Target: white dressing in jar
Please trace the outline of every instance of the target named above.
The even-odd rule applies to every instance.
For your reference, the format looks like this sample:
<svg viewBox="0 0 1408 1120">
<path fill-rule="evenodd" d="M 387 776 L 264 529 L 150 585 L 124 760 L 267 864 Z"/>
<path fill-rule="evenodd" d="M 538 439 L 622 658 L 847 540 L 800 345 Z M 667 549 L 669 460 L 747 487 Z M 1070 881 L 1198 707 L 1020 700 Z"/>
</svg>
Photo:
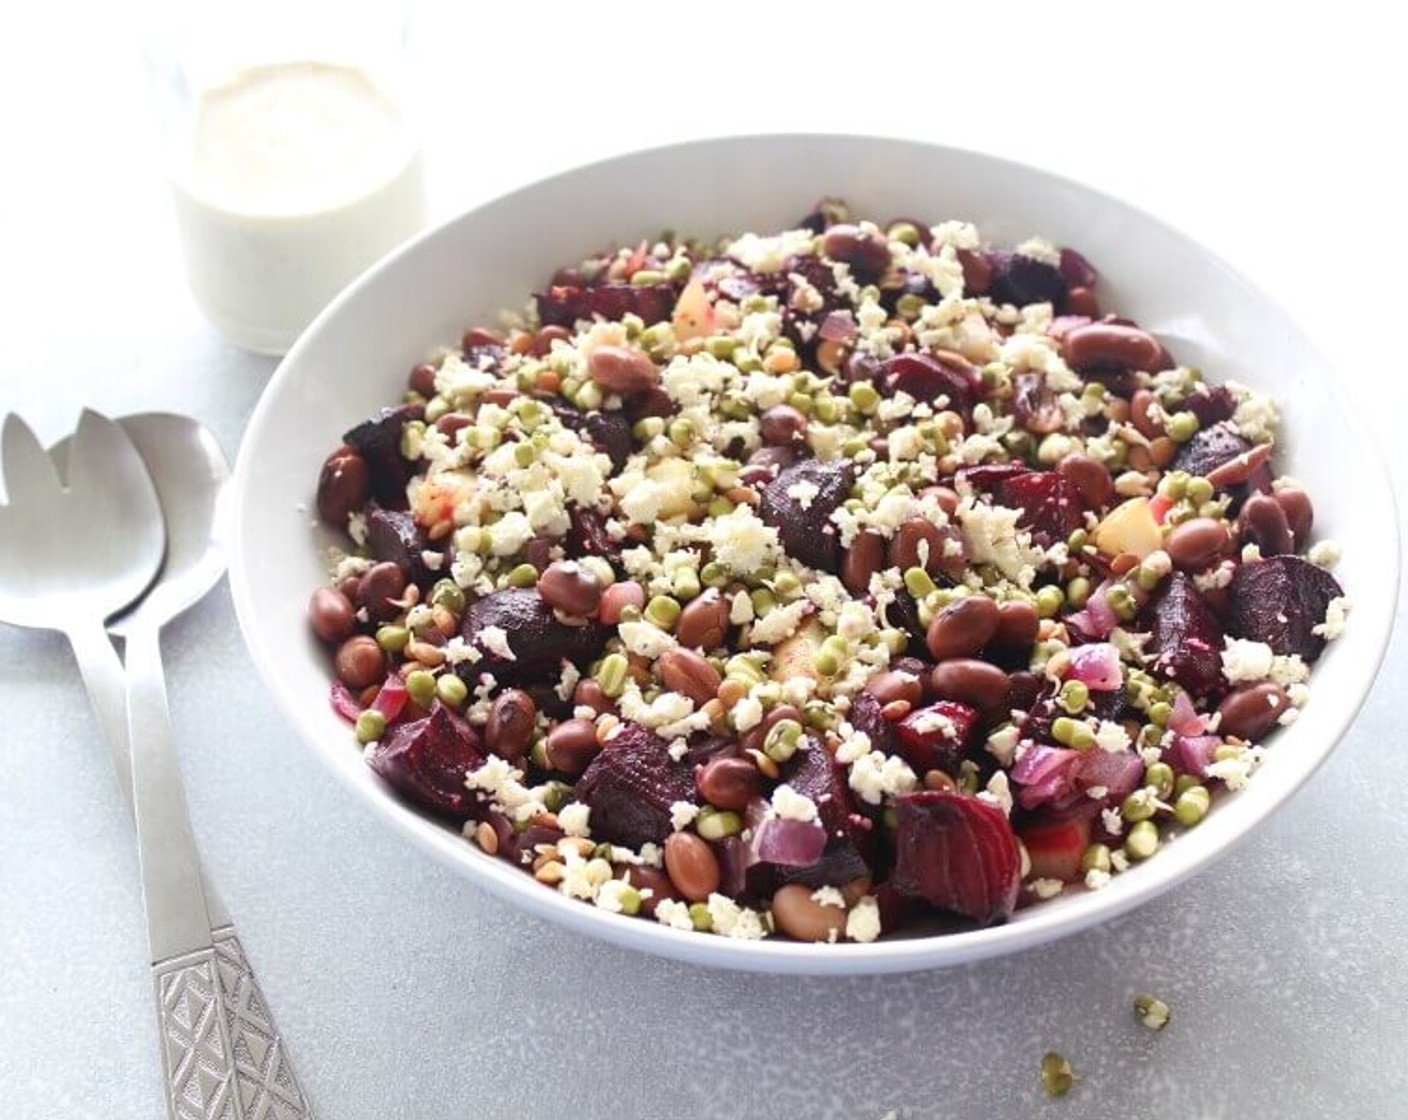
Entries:
<svg viewBox="0 0 1408 1120">
<path fill-rule="evenodd" d="M 425 224 L 423 163 L 415 137 L 393 100 L 360 69 L 326 62 L 296 61 L 253 66 L 201 94 L 195 104 L 189 157 L 175 177 L 176 214 L 189 280 L 196 302 L 209 319 L 238 346 L 280 355 L 346 283 Z"/>
</svg>

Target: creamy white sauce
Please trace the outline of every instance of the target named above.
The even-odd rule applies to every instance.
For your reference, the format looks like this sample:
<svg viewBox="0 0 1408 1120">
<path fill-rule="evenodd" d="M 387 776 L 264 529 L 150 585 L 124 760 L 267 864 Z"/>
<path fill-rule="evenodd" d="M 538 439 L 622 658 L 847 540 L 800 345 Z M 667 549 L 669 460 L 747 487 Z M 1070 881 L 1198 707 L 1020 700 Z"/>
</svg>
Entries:
<svg viewBox="0 0 1408 1120">
<path fill-rule="evenodd" d="M 236 344 L 265 353 L 281 353 L 344 285 L 391 248 L 417 231 L 425 221 L 423 170 L 418 146 L 394 103 L 360 70 L 319 62 L 289 62 L 247 69 L 227 83 L 203 93 L 197 103 L 189 162 L 175 178 L 176 214 L 192 292 L 203 312 Z"/>
</svg>

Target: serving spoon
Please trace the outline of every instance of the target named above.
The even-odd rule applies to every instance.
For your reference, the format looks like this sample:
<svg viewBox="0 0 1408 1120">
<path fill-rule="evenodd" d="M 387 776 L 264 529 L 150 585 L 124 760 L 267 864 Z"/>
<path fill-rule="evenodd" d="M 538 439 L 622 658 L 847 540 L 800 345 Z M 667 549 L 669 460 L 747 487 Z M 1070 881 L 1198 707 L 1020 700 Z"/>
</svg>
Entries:
<svg viewBox="0 0 1408 1120">
<path fill-rule="evenodd" d="M 167 558 L 158 578 L 145 597 L 107 624 L 109 632 L 125 640 L 129 726 L 107 736 L 120 786 L 132 802 L 131 744 L 170 743 L 171 732 L 159 643 L 159 628 L 205 596 L 224 572 L 222 499 L 229 476 L 229 465 L 210 430 L 189 417 L 153 412 L 118 421 L 138 451 L 155 486 L 167 527 Z M 210 946 L 233 1063 L 237 1116 L 298 1119 L 311 1116 L 280 1035 L 223 902 L 195 860 L 193 838 L 188 846 L 193 899 L 147 900 L 153 959 L 159 962 L 192 947 Z M 144 758 L 158 755 L 155 781 L 165 783 L 151 803 L 139 806 L 139 842 L 144 862 L 178 860 L 183 843 L 160 843 L 173 822 L 188 834 L 183 811 L 170 808 L 180 789 L 173 751 L 165 751 L 173 766 L 162 774 L 159 752 L 146 751 Z M 103 682 L 122 688 L 123 670 L 111 645 L 107 642 Z M 162 1052 L 170 1077 L 181 1059 L 168 1053 L 174 1042 L 168 1029 Z M 66 442 L 54 449 L 55 460 L 62 465 L 70 453 Z M 138 775 L 138 801 L 153 788 Z M 155 828 L 151 827 L 151 813 L 160 815 Z"/>
</svg>

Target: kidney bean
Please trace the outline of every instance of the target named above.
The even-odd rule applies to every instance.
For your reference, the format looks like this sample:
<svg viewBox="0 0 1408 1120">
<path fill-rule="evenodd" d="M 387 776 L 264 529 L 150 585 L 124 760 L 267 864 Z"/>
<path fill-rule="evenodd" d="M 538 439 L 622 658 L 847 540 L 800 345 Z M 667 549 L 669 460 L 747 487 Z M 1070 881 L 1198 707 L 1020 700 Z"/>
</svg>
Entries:
<svg viewBox="0 0 1408 1120">
<path fill-rule="evenodd" d="M 1219 734 L 1255 742 L 1267 733 L 1290 706 L 1288 695 L 1280 686 L 1269 681 L 1240 686 L 1225 697 L 1217 709 L 1220 718 L 1217 728 Z"/>
<path fill-rule="evenodd" d="M 1216 489 L 1226 489 L 1245 483 L 1269 458 L 1271 449 L 1269 444 L 1260 444 L 1224 462 L 1207 473 L 1206 478 Z"/>
<path fill-rule="evenodd" d="M 993 266 L 985 254 L 979 251 L 957 249 L 956 254 L 963 271 L 964 283 L 964 295 L 970 297 L 986 293 L 990 289 L 993 273 Z"/>
<path fill-rule="evenodd" d="M 721 874 L 718 861 L 709 844 L 696 834 L 687 832 L 675 832 L 666 839 L 663 848 L 665 869 L 674 886 L 684 898 L 692 902 L 703 902 L 719 888 Z"/>
<path fill-rule="evenodd" d="M 801 883 L 790 883 L 780 888 L 774 893 L 770 907 L 776 927 L 788 936 L 800 941 L 823 942 L 839 938 L 845 931 L 847 912 L 844 907 L 824 905 L 813 898 L 814 888 Z"/>
<path fill-rule="evenodd" d="M 597 740 L 595 723 L 590 720 L 574 718 L 558 723 L 548 734 L 544 745 L 549 768 L 574 776 L 581 774 L 600 751 L 601 747 Z"/>
<path fill-rule="evenodd" d="M 834 260 L 848 263 L 858 270 L 874 274 L 881 273 L 890 265 L 890 254 L 887 239 L 877 232 L 865 232 L 855 225 L 847 224 L 837 224 L 830 227 L 823 236 L 822 249 L 824 254 Z"/>
<path fill-rule="evenodd" d="M 596 681 L 589 679 L 578 680 L 573 692 L 573 705 L 588 707 L 598 714 L 616 712 L 616 705 L 604 692 Z"/>
<path fill-rule="evenodd" d="M 539 330 L 533 340 L 532 353 L 536 356 L 541 357 L 549 354 L 554 341 L 570 342 L 573 333 L 565 327 L 557 324 L 551 324 Z"/>
<path fill-rule="evenodd" d="M 593 615 L 597 610 L 602 598 L 604 589 L 596 574 L 573 561 L 557 561 L 547 565 L 537 581 L 537 592 L 549 606 L 569 616 L 584 617 Z"/>
<path fill-rule="evenodd" d="M 975 654 L 994 637 L 998 627 L 999 615 L 997 604 L 985 594 L 977 593 L 965 596 L 946 605 L 934 617 L 927 631 L 926 639 L 931 655 L 938 661 Z"/>
<path fill-rule="evenodd" d="M 1075 286 L 1068 289 L 1062 304 L 1062 313 L 1066 315 L 1075 315 L 1084 316 L 1094 319 L 1100 314 L 1098 301 L 1094 293 L 1090 288 L 1082 286 Z"/>
<path fill-rule="evenodd" d="M 1232 543 L 1230 531 L 1223 521 L 1206 517 L 1196 517 L 1175 526 L 1164 539 L 1164 550 L 1176 568 L 1186 572 L 1202 571 L 1219 556 L 1229 551 Z"/>
<path fill-rule="evenodd" d="M 435 381 L 438 371 L 436 365 L 429 363 L 419 363 L 411 369 L 408 379 L 408 386 L 411 390 L 428 399 L 436 395 Z"/>
<path fill-rule="evenodd" d="M 1256 543 L 1264 556 L 1281 555 L 1292 551 L 1292 535 L 1284 509 L 1273 497 L 1262 494 L 1254 494 L 1242 504 L 1238 519 L 1239 536 L 1243 544 Z"/>
<path fill-rule="evenodd" d="M 855 595 L 862 595 L 867 593 L 871 579 L 884 565 L 886 550 L 886 541 L 877 533 L 863 530 L 855 536 L 843 559 L 841 567 L 841 579 L 845 587 Z"/>
<path fill-rule="evenodd" d="M 498 385 L 488 390 L 481 395 L 480 400 L 481 404 L 490 404 L 502 407 L 507 407 L 521 395 L 517 389 L 511 386 Z"/>
<path fill-rule="evenodd" d="M 683 648 L 673 648 L 661 653 L 656 662 L 656 667 L 666 687 L 691 699 L 697 709 L 714 698 L 722 681 L 719 673 L 703 656 L 694 650 Z"/>
<path fill-rule="evenodd" d="M 456 412 L 450 412 L 439 418 L 435 423 L 436 430 L 445 436 L 448 444 L 452 447 L 457 445 L 457 434 L 460 430 L 470 427 L 474 424 L 474 418 L 466 413 Z"/>
<path fill-rule="evenodd" d="M 724 644 L 727 634 L 731 609 L 730 603 L 715 589 L 711 588 L 685 605 L 676 623 L 676 638 L 682 647 L 707 650 L 714 649 Z"/>
<path fill-rule="evenodd" d="M 1085 373 L 1106 370 L 1136 370 L 1155 373 L 1163 368 L 1167 356 L 1158 340 L 1148 332 L 1131 325 L 1103 322 L 1093 322 L 1073 329 L 1065 334 L 1062 347 L 1064 358 L 1073 368 Z"/>
<path fill-rule="evenodd" d="M 363 574 L 358 585 L 357 600 L 373 621 L 387 621 L 397 616 L 403 608 L 395 602 L 403 596 L 406 586 L 406 577 L 399 565 L 392 561 L 384 561 L 374 565 Z"/>
<path fill-rule="evenodd" d="M 720 810 L 743 812 L 751 801 L 760 794 L 761 775 L 756 766 L 745 758 L 731 757 L 716 757 L 696 768 L 694 773 L 696 789 L 703 800 Z"/>
<path fill-rule="evenodd" d="M 802 440 L 808 427 L 807 417 L 792 405 L 780 404 L 766 410 L 760 417 L 760 432 L 764 443 L 774 446 L 790 446 Z"/>
<path fill-rule="evenodd" d="M 602 592 L 598 607 L 598 620 L 605 625 L 615 625 L 620 622 L 622 611 L 629 606 L 643 608 L 646 601 L 644 589 L 638 582 L 628 580 L 612 584 Z"/>
<path fill-rule="evenodd" d="M 641 865 L 627 864 L 617 869 L 614 877 L 624 880 L 642 893 L 641 910 L 648 917 L 654 916 L 656 906 L 663 900 L 678 900 L 680 896 L 666 873 L 656 868 Z"/>
<path fill-rule="evenodd" d="M 1304 490 L 1294 487 L 1286 487 L 1274 492 L 1273 497 L 1284 512 L 1292 535 L 1294 548 L 1298 550 L 1308 541 L 1313 523 L 1313 508 L 1310 497 Z"/>
<path fill-rule="evenodd" d="M 347 596 L 337 588 L 323 587 L 316 590 L 310 598 L 308 612 L 311 627 L 318 638 L 325 642 L 340 642 L 352 634 L 355 626 L 355 609 Z"/>
<path fill-rule="evenodd" d="M 386 661 L 384 653 L 373 637 L 365 635 L 356 635 L 345 640 L 335 652 L 333 661 L 335 674 L 349 689 L 360 690 L 379 683 L 384 679 L 386 671 Z"/>
<path fill-rule="evenodd" d="M 588 358 L 587 371 L 590 379 L 608 392 L 623 394 L 642 392 L 658 384 L 659 372 L 649 357 L 641 351 L 626 347 L 603 344 L 594 348 Z"/>
<path fill-rule="evenodd" d="M 863 690 L 876 698 L 882 706 L 898 701 L 903 701 L 913 705 L 919 704 L 923 695 L 923 687 L 919 679 L 915 675 L 900 670 L 890 669 L 872 676 L 865 685 Z"/>
<path fill-rule="evenodd" d="M 319 517 L 325 524 L 345 530 L 348 517 L 362 508 L 369 497 L 371 484 L 369 469 L 360 451 L 344 445 L 332 453 L 324 463 L 320 473 L 316 501 Z"/>
<path fill-rule="evenodd" d="M 914 517 L 905 520 L 898 527 L 889 547 L 889 564 L 902 572 L 914 567 L 921 567 L 932 573 L 940 571 L 942 567 L 944 537 L 939 528 L 926 518 Z"/>
<path fill-rule="evenodd" d="M 1077 489 L 1085 505 L 1092 510 L 1102 510 L 1113 500 L 1115 493 L 1113 480 L 1107 466 L 1090 456 L 1076 452 L 1064 456 L 1055 467 L 1057 473 Z"/>
<path fill-rule="evenodd" d="M 1023 600 L 1009 600 L 998 605 L 998 625 L 993 641 L 997 644 L 1014 651 L 1024 651 L 1030 649 L 1037 639 L 1040 621 L 1036 606 Z"/>
<path fill-rule="evenodd" d="M 1130 401 L 1130 422 L 1140 434 L 1151 440 L 1166 435 L 1162 420 L 1155 415 L 1155 408 L 1158 403 L 1156 395 L 1148 389 L 1138 389 L 1132 395 Z"/>
<path fill-rule="evenodd" d="M 930 681 L 932 691 L 938 699 L 960 701 L 984 711 L 991 711 L 1002 707 L 1008 698 L 1011 682 L 1008 674 L 995 665 L 977 658 L 954 658 L 940 662 L 932 671 Z"/>
<path fill-rule="evenodd" d="M 919 497 L 933 497 L 944 513 L 950 517 L 954 516 L 960 501 L 959 495 L 951 487 L 939 485 L 924 488 Z"/>
<path fill-rule="evenodd" d="M 537 710 L 535 702 L 529 694 L 519 689 L 506 689 L 497 696 L 490 707 L 485 728 L 485 743 L 489 750 L 511 762 L 517 763 L 523 758 L 534 733 Z"/>
</svg>

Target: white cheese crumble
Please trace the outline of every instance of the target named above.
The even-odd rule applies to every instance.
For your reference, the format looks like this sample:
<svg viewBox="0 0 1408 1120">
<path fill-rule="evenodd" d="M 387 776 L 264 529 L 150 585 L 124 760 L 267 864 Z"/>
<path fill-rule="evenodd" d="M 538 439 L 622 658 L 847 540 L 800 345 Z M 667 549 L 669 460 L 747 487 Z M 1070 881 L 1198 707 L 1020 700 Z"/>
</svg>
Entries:
<svg viewBox="0 0 1408 1120">
<path fill-rule="evenodd" d="M 845 934 L 847 938 L 857 942 L 867 943 L 875 941 L 882 931 L 878 904 L 874 896 L 865 896 L 859 900 L 847 915 Z"/>
<path fill-rule="evenodd" d="M 816 821 L 818 817 L 817 807 L 810 797 L 799 793 L 789 784 L 783 783 L 776 787 L 771 798 L 772 811 L 778 818 L 803 822 Z"/>
<path fill-rule="evenodd" d="M 1319 567 L 1330 570 L 1336 566 L 1342 557 L 1342 548 L 1337 542 L 1327 539 L 1315 542 L 1306 553 L 1306 558 L 1312 563 Z"/>
<path fill-rule="evenodd" d="M 776 645 L 792 635 L 800 625 L 803 617 L 811 610 L 810 601 L 803 599 L 798 599 L 791 603 L 775 607 L 753 624 L 749 636 L 749 645 Z"/>
<path fill-rule="evenodd" d="M 915 789 L 919 783 L 913 771 L 905 761 L 897 756 L 887 756 L 879 751 L 870 751 L 856 758 L 850 765 L 847 784 L 866 802 L 873 805 L 881 804 L 885 796 L 897 796 Z"/>
<path fill-rule="evenodd" d="M 747 233 L 730 243 L 725 250 L 725 254 L 752 271 L 760 273 L 774 273 L 780 271 L 791 257 L 813 254 L 814 236 L 808 229 L 796 229 L 765 237 L 752 233 Z"/>
<path fill-rule="evenodd" d="M 1312 633 L 1324 637 L 1328 642 L 1341 637 L 1345 629 L 1346 619 L 1352 603 L 1347 597 L 1340 596 L 1331 599 L 1327 606 L 1325 618 L 1321 623 L 1312 628 Z"/>
<path fill-rule="evenodd" d="M 1061 879 L 1047 878 L 1039 878 L 1029 881 L 1025 886 L 1039 899 L 1044 901 L 1059 896 L 1064 890 L 1065 884 Z"/>
<path fill-rule="evenodd" d="M 1040 237 L 1032 237 L 1016 246 L 1016 254 L 1054 266 L 1059 268 L 1061 261 L 1060 250 L 1050 242 Z"/>
<path fill-rule="evenodd" d="M 510 661 L 516 660 L 516 656 L 509 645 L 507 633 L 500 627 L 491 625 L 479 629 L 475 636 L 485 649 L 502 659 Z"/>
<path fill-rule="evenodd" d="M 815 498 L 820 492 L 820 487 L 813 482 L 802 480 L 788 487 L 786 492 L 788 497 L 794 499 L 803 510 L 809 510 Z"/>
<path fill-rule="evenodd" d="M 670 807 L 671 823 L 672 829 L 676 832 L 684 831 L 697 818 L 699 811 L 699 806 L 687 801 L 677 801 L 672 803 Z"/>
<path fill-rule="evenodd" d="M 1275 657 L 1269 645 L 1261 642 L 1235 638 L 1227 638 L 1221 656 L 1224 677 L 1230 683 L 1251 682 L 1265 680 L 1271 673 Z"/>
<path fill-rule="evenodd" d="M 1121 724 L 1107 720 L 1100 720 L 1095 733 L 1095 743 L 1102 750 L 1109 753 L 1119 753 L 1128 749 L 1131 745 L 1131 741 L 1127 732 Z"/>
<path fill-rule="evenodd" d="M 576 802 L 563 807 L 557 814 L 558 824 L 566 835 L 576 837 L 588 837 L 590 833 L 589 822 L 590 806 L 584 803 Z"/>
<path fill-rule="evenodd" d="M 716 892 L 709 895 L 707 905 L 715 933 L 734 938 L 748 940 L 762 939 L 767 933 L 759 913 L 746 907 L 741 907 L 730 898 Z"/>
<path fill-rule="evenodd" d="M 625 913 L 625 900 L 634 889 L 624 880 L 611 879 L 599 887 L 595 900 L 597 907 L 612 913 Z M 648 897 L 653 893 L 648 888 L 636 891 L 637 896 L 642 899 Z"/>
<path fill-rule="evenodd" d="M 694 924 L 689 912 L 689 905 L 685 902 L 666 898 L 659 900 L 655 906 L 654 915 L 656 921 L 669 927 L 680 930 L 694 930 Z"/>
</svg>

